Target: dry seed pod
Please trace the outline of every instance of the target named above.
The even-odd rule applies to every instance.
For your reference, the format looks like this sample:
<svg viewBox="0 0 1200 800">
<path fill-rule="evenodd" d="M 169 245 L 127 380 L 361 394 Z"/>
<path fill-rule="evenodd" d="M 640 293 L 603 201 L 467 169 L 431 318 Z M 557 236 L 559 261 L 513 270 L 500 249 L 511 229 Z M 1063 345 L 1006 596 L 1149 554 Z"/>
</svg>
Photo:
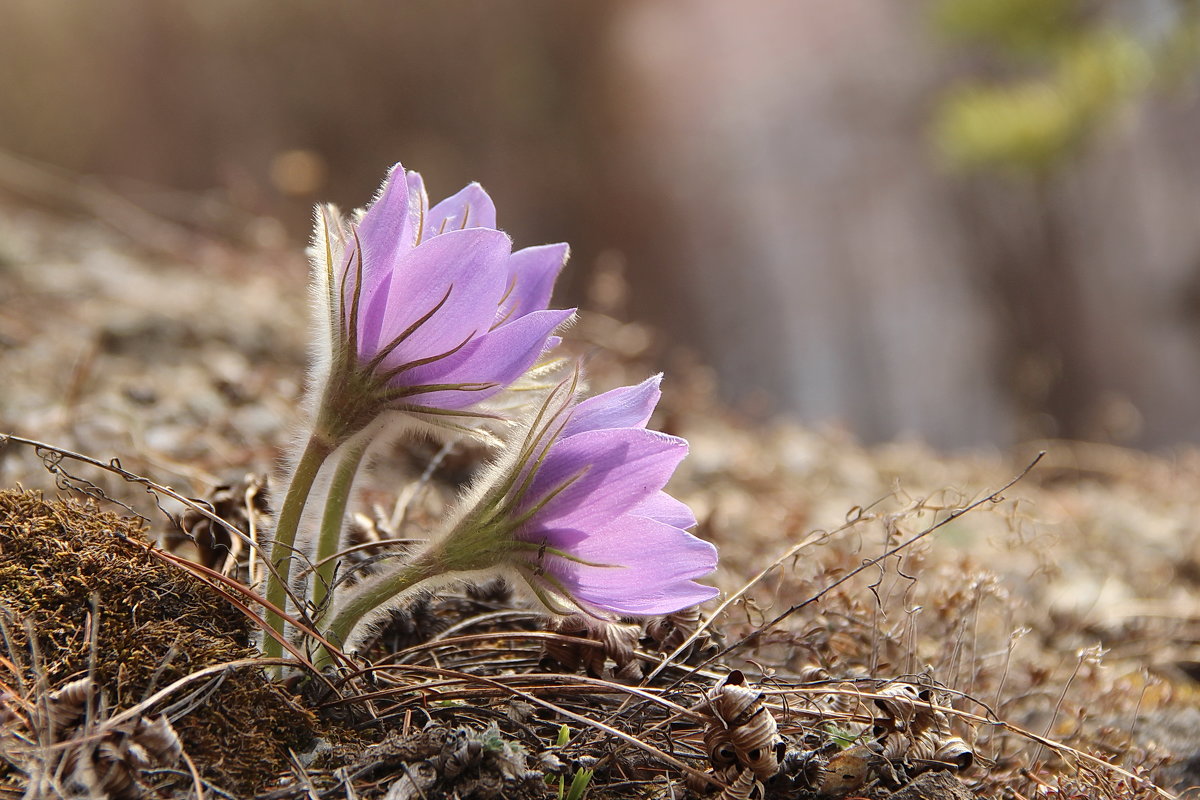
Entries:
<svg viewBox="0 0 1200 800">
<path fill-rule="evenodd" d="M 54 738 L 59 739 L 61 734 L 81 721 L 86 711 L 94 686 L 91 677 L 83 677 L 68 683 L 47 695 L 48 726 Z"/>
<path fill-rule="evenodd" d="M 879 689 L 877 694 L 884 696 L 875 699 L 876 706 L 885 714 L 886 726 L 889 730 L 901 732 L 911 730 L 920 731 L 930 726 L 934 721 L 934 711 L 930 706 L 932 699 L 932 690 L 909 683 L 897 681 L 886 685 Z"/>
<path fill-rule="evenodd" d="M 761 800 L 764 796 L 764 787 L 751 769 L 741 771 L 729 784 L 728 788 L 722 791 L 717 800 Z"/>
<path fill-rule="evenodd" d="M 269 507 L 265 476 L 248 473 L 241 480 L 216 487 L 204 498 L 213 514 L 247 534 L 253 526 L 261 531 L 268 523 Z M 179 519 L 179 530 L 196 545 L 198 562 L 210 568 L 225 571 L 225 567 L 235 564 L 246 549 L 242 538 L 232 535 L 227 528 L 190 507 Z M 176 544 L 183 539 L 176 533 L 167 536 L 168 545 Z"/>
<path fill-rule="evenodd" d="M 765 780 L 778 772 L 782 744 L 774 716 L 762 702 L 763 694 L 744 685 L 745 677 L 740 671 L 735 670 L 728 675 L 707 695 L 708 705 L 715 719 L 709 722 L 705 730 L 706 749 L 715 767 L 720 768 L 728 759 L 728 748 L 732 749 L 734 758 L 741 766 L 751 769 L 757 778 Z"/>
<path fill-rule="evenodd" d="M 974 763 L 974 752 L 961 738 L 952 736 L 929 735 L 915 744 L 909 753 L 909 758 L 917 767 L 916 771 L 925 771 L 933 769 L 951 769 L 957 772 L 963 772 Z"/>
<path fill-rule="evenodd" d="M 799 683 L 814 683 L 827 681 L 831 679 L 831 674 L 823 666 L 812 664 L 807 664 L 799 669 L 797 676 Z"/>
<path fill-rule="evenodd" d="M 791 787 L 809 790 L 815 790 L 824 783 L 827 763 L 831 755 L 838 750 L 836 742 L 831 742 L 812 750 L 789 748 L 781 760 L 779 776 L 786 778 Z"/>
<path fill-rule="evenodd" d="M 611 659 L 616 665 L 616 672 L 622 677 L 640 677 L 640 669 L 636 663 L 635 649 L 640 633 L 639 626 L 616 623 L 604 623 L 578 616 L 571 616 L 557 619 L 551 627 L 554 632 L 580 639 L 578 643 L 556 640 L 543 642 L 543 655 L 568 670 L 575 671 L 581 668 L 594 677 L 604 677 L 607 659 Z"/>
</svg>

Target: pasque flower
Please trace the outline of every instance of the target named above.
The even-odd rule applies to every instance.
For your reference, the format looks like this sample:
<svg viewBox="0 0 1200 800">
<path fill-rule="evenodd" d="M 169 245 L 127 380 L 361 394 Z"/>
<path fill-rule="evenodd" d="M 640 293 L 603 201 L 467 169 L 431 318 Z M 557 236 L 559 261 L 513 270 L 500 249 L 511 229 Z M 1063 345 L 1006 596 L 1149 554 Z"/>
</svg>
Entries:
<svg viewBox="0 0 1200 800">
<path fill-rule="evenodd" d="M 318 329 L 308 403 L 312 422 L 303 452 L 298 457 L 277 523 L 271 558 L 275 573 L 268 580 L 267 600 L 283 608 L 299 521 L 321 465 L 338 448 L 345 450 L 332 483 L 315 559 L 319 563 L 315 599 L 322 600 L 330 577 L 346 496 L 377 422 L 388 416 L 471 433 L 462 421 L 493 416 L 486 403 L 529 371 L 555 339 L 553 332 L 573 315 L 574 310 L 546 310 L 554 283 L 568 256 L 567 244 L 556 244 L 513 251 L 509 238 L 496 228 L 496 212 L 490 197 L 475 183 L 430 208 L 421 176 L 396 164 L 370 207 L 346 220 L 332 206 L 319 208 L 312 252 Z M 267 616 L 273 630 L 282 632 L 282 618 L 270 611 Z M 268 655 L 278 652 L 278 643 L 266 642 Z"/>
<path fill-rule="evenodd" d="M 686 440 L 645 429 L 659 396 L 659 376 L 637 385 L 613 390 L 575 404 L 572 384 L 560 385 L 529 425 L 523 439 L 514 443 L 467 500 L 455 524 L 401 569 L 366 580 L 349 595 L 330 625 L 330 635 L 343 641 L 361 621 L 387 609 L 417 583 L 442 575 L 495 569 L 520 575 L 549 610 L 565 613 L 578 608 L 595 616 L 668 614 L 714 597 L 717 590 L 694 581 L 716 569 L 716 548 L 685 531 L 696 522 L 689 508 L 662 490 L 687 451 Z"/>
<path fill-rule="evenodd" d="M 314 257 L 328 315 L 330 359 L 316 382 L 324 384 L 317 411 L 317 429 L 334 441 L 345 440 L 385 409 L 407 411 L 427 419 L 459 415 L 504 389 L 527 371 L 552 341 L 552 332 L 572 316 L 574 310 L 547 310 L 552 288 L 569 252 L 565 243 L 512 251 L 510 239 L 496 228 L 496 209 L 487 193 L 474 182 L 430 209 L 420 174 L 394 166 L 376 199 L 355 222 L 343 221 L 333 208 L 321 209 Z"/>
</svg>

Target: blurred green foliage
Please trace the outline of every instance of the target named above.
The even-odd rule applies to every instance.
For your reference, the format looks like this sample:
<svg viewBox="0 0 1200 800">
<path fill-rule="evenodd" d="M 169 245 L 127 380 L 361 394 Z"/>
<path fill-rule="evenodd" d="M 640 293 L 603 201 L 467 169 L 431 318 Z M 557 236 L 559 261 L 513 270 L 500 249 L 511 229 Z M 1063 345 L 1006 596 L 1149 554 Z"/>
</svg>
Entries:
<svg viewBox="0 0 1200 800">
<path fill-rule="evenodd" d="M 965 47 L 985 68 L 949 87 L 937 109 L 934 134 L 939 149 L 950 165 L 965 170 L 994 169 L 1011 172 L 1042 174 L 1061 163 L 1109 118 L 1159 85 L 1170 84 L 1190 72 L 1200 60 L 1200 16 L 1194 3 L 1178 2 L 1170 14 L 1157 13 L 1152 25 L 1130 3 L 1119 13 L 1089 0 L 935 0 L 931 8 L 932 24 L 951 42 Z"/>
<path fill-rule="evenodd" d="M 1072 13 L 1077 3 L 1073 0 L 937 0 L 931 12 L 936 28 L 951 38 L 974 43 L 984 43 L 1003 48 L 1014 54 L 1038 54 L 1068 33 L 1072 27 Z"/>
</svg>

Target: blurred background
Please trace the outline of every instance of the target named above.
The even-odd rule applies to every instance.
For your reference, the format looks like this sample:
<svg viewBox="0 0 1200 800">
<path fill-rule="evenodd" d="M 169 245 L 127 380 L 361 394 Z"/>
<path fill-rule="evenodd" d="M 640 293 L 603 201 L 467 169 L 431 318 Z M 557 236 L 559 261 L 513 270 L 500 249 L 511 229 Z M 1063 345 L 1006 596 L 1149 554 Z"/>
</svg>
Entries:
<svg viewBox="0 0 1200 800">
<path fill-rule="evenodd" d="M 654 327 L 653 361 L 709 365 L 719 394 L 750 417 L 789 415 L 808 423 L 842 425 L 868 443 L 912 436 L 951 449 L 1061 436 L 1158 449 L 1200 438 L 1200 6 L 1188 0 L 793 0 L 632 0 L 605 3 L 354 0 L 205 0 L 0 0 L 0 199 L 102 218 L 173 258 L 198 257 L 174 231 L 194 231 L 244 248 L 298 252 L 306 241 L 313 202 L 364 205 L 395 160 L 422 172 L 434 201 L 478 179 L 496 199 L 502 224 L 519 246 L 567 239 L 574 249 L 559 299 Z"/>
</svg>

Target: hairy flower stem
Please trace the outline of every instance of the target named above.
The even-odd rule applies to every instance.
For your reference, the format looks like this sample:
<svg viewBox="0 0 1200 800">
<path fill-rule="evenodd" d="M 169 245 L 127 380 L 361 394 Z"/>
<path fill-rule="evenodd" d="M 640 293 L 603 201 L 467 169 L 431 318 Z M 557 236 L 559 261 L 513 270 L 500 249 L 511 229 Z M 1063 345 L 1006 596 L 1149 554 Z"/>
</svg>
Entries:
<svg viewBox="0 0 1200 800">
<path fill-rule="evenodd" d="M 344 645 L 357 624 L 377 609 L 393 603 L 419 584 L 430 579 L 451 574 L 475 572 L 503 564 L 507 553 L 524 545 L 513 542 L 510 532 L 501 524 L 494 524 L 475 516 L 469 516 L 439 542 L 430 545 L 410 562 L 390 574 L 382 574 L 374 580 L 369 579 L 350 590 L 345 605 L 335 611 L 329 621 L 322 620 L 319 625 L 326 638 L 340 646 Z M 320 657 L 327 660 L 328 656 L 322 650 Z"/>
<path fill-rule="evenodd" d="M 312 601 L 317 610 L 332 602 L 333 582 L 337 559 L 335 558 L 341 539 L 342 526 L 348 502 L 356 475 L 371 439 L 367 436 L 362 436 L 346 445 L 339 461 L 328 490 L 315 555 L 316 572 L 312 587 Z"/>
<path fill-rule="evenodd" d="M 296 536 L 303 510 L 321 466 L 334 449 L 328 438 L 315 434 L 309 440 L 297 464 L 280 511 L 270 554 L 270 559 L 275 571 L 268 575 L 266 595 L 267 601 L 280 609 L 286 610 L 287 592 Z M 263 654 L 270 658 L 277 658 L 282 656 L 282 645 L 272 637 L 266 636 L 263 643 Z M 280 615 L 268 609 L 266 613 L 266 620 L 271 629 L 280 634 L 284 634 L 284 621 Z"/>
<path fill-rule="evenodd" d="M 413 561 L 369 587 L 368 591 L 360 591 L 323 626 L 325 637 L 338 646 L 342 646 L 357 623 L 377 607 L 406 593 L 424 581 L 450 571 L 444 551 L 436 546 L 424 552 Z M 322 646 L 314 662 L 319 669 L 330 663 L 331 658 Z"/>
</svg>

